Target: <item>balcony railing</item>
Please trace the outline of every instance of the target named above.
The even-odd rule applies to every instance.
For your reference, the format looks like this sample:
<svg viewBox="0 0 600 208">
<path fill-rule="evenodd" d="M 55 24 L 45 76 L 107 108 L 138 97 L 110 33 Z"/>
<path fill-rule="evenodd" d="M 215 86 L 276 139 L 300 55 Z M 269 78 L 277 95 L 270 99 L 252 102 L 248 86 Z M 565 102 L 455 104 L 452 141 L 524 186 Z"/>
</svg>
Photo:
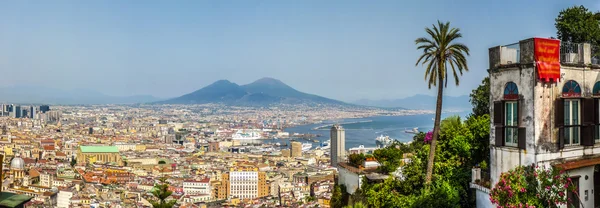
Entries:
<svg viewBox="0 0 600 208">
<path fill-rule="evenodd" d="M 510 67 L 516 64 L 531 64 L 535 63 L 535 55 L 534 39 L 530 38 L 511 44 L 493 47 L 489 49 L 489 53 L 490 69 L 501 67 L 503 66 Z M 580 43 L 564 42 L 561 42 L 559 54 L 559 59 L 561 64 L 591 65 L 600 65 L 600 46 L 593 46 L 588 43 Z"/>
<path fill-rule="evenodd" d="M 591 48 L 591 64 L 596 65 L 600 65 L 600 46 L 596 45 L 592 45 Z"/>
<path fill-rule="evenodd" d="M 560 61 L 561 63 L 582 64 L 584 63 L 584 44 L 580 43 L 562 42 L 561 41 L 560 52 Z"/>
</svg>

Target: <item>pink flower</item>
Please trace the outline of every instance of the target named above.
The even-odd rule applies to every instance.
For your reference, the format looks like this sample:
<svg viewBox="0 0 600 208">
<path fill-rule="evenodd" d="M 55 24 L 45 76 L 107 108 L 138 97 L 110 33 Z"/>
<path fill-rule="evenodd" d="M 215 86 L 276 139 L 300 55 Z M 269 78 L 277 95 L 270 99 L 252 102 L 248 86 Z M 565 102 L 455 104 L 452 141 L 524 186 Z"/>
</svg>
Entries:
<svg viewBox="0 0 600 208">
<path fill-rule="evenodd" d="M 521 191 L 522 192 L 526 192 L 525 188 L 521 188 L 520 192 Z"/>
<path fill-rule="evenodd" d="M 424 140 L 425 143 L 430 143 L 428 142 L 432 141 L 433 137 L 433 133 L 434 132 L 430 131 L 426 133 Z"/>
</svg>

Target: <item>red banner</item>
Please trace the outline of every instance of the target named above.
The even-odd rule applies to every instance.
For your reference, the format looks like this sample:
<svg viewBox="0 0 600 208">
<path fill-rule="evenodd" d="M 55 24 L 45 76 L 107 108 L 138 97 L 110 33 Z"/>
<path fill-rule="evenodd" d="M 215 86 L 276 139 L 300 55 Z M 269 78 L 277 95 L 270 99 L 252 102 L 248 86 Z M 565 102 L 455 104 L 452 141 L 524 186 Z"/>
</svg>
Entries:
<svg viewBox="0 0 600 208">
<path fill-rule="evenodd" d="M 560 40 L 554 39 L 534 38 L 534 53 L 536 65 L 538 71 L 538 75 L 540 80 L 546 82 L 558 82 L 560 75 L 560 44 Z"/>
</svg>

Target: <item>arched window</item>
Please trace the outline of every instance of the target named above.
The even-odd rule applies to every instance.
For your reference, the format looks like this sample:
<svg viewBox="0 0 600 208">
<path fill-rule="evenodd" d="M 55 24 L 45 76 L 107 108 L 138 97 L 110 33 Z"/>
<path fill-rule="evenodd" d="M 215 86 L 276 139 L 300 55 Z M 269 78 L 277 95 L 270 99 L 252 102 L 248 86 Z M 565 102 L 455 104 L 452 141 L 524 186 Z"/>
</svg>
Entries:
<svg viewBox="0 0 600 208">
<path fill-rule="evenodd" d="M 504 99 L 507 100 L 516 100 L 519 98 L 519 94 L 517 85 L 513 82 L 510 82 L 506 83 L 504 91 Z"/>
<path fill-rule="evenodd" d="M 581 88 L 579 84 L 576 81 L 570 80 L 564 84 L 562 91 L 562 96 L 565 97 L 580 97 L 581 95 Z"/>
<path fill-rule="evenodd" d="M 593 91 L 592 92 L 593 96 L 600 96 L 600 81 L 599 81 L 595 83 L 593 87 Z"/>
</svg>

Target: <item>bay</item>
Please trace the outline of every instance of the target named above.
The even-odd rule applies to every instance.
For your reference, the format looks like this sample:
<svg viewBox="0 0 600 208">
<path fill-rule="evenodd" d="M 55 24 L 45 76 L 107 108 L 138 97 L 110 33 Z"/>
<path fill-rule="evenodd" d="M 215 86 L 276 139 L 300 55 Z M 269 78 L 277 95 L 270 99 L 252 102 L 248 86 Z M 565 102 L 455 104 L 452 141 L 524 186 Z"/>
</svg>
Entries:
<svg viewBox="0 0 600 208">
<path fill-rule="evenodd" d="M 322 123 L 298 126 L 284 129 L 291 135 L 295 133 L 304 134 L 317 134 L 322 136 L 308 139 L 296 139 L 302 142 L 309 142 L 313 143 L 313 148 L 321 145 L 321 143 L 330 139 L 330 129 L 332 124 L 341 124 L 345 130 L 346 149 L 363 145 L 366 147 L 376 147 L 375 138 L 381 135 L 388 136 L 401 142 L 405 142 L 412 141 L 414 134 L 404 132 L 416 128 L 422 132 L 432 131 L 433 127 L 433 122 L 434 114 L 423 114 L 421 115 L 391 116 L 380 116 L 352 119 L 346 119 L 335 121 L 326 121 Z M 470 112 L 460 112 L 446 113 L 442 114 L 442 119 L 450 116 L 457 115 L 464 119 Z M 289 145 L 289 139 L 278 139 L 269 141 Z M 313 140 L 319 140 L 315 143 Z"/>
</svg>

